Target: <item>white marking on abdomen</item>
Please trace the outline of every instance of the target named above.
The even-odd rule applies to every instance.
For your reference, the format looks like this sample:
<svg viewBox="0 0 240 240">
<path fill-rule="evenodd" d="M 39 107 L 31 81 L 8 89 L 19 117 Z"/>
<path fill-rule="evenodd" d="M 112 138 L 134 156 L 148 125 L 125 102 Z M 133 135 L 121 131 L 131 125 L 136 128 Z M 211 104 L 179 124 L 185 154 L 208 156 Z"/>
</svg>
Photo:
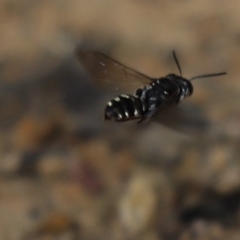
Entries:
<svg viewBox="0 0 240 240">
<path fill-rule="evenodd" d="M 136 108 L 134 111 L 134 116 L 138 116 L 139 114 Z"/>
<path fill-rule="evenodd" d="M 128 95 L 124 94 L 122 94 L 121 97 L 129 99 L 130 97 Z"/>
</svg>

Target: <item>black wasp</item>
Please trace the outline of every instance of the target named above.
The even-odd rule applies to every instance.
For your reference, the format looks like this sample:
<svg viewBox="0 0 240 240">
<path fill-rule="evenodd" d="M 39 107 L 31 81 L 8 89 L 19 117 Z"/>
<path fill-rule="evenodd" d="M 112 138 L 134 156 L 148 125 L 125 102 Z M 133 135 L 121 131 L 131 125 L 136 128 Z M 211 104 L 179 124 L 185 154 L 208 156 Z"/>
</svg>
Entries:
<svg viewBox="0 0 240 240">
<path fill-rule="evenodd" d="M 138 124 L 142 121 L 151 117 L 162 110 L 167 109 L 178 104 L 183 98 L 190 96 L 193 92 L 193 86 L 191 82 L 193 79 L 218 76 L 226 74 L 225 72 L 195 76 L 189 80 L 183 77 L 180 66 L 174 51 L 173 54 L 174 59 L 179 71 L 180 75 L 172 74 L 168 74 L 167 76 L 158 78 L 152 78 L 129 68 L 103 54 L 96 52 L 90 52 L 78 51 L 78 57 L 82 65 L 94 80 L 98 83 L 110 86 L 111 84 L 116 89 L 124 87 L 135 89 L 135 94 L 123 94 L 116 97 L 107 103 L 105 110 L 105 120 L 113 120 L 119 122 L 131 120 L 138 120 Z"/>
</svg>

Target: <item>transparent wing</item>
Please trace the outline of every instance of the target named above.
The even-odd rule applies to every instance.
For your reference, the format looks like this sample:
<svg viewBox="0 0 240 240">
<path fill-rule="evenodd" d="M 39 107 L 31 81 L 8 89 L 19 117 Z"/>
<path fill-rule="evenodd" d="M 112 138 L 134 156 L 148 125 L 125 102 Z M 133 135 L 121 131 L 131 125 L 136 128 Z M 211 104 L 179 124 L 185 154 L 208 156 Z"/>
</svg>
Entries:
<svg viewBox="0 0 240 240">
<path fill-rule="evenodd" d="M 97 84 L 117 90 L 119 89 L 130 90 L 135 90 L 138 88 L 150 83 L 153 79 L 145 75 L 135 71 L 108 57 L 105 55 L 97 52 L 93 52 L 77 51 L 77 56 L 83 67 Z"/>
<path fill-rule="evenodd" d="M 167 108 L 163 109 L 150 119 L 151 122 L 159 123 L 171 129 L 189 136 L 197 136 L 205 133 L 208 132 L 211 126 L 211 123 L 202 111 L 194 105 L 188 103 L 180 106 L 170 106 Z"/>
</svg>

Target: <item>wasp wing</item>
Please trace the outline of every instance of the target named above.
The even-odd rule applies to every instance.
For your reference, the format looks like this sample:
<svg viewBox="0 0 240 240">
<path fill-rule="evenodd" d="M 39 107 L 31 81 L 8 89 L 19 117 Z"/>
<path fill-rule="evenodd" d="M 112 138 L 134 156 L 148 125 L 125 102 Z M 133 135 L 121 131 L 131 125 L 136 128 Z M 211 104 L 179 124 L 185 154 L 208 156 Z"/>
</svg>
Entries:
<svg viewBox="0 0 240 240">
<path fill-rule="evenodd" d="M 83 67 L 89 74 L 94 81 L 98 84 L 103 86 L 112 88 L 116 90 L 120 89 L 129 90 L 134 90 L 150 83 L 153 79 L 143 74 L 129 68 L 103 54 L 96 52 L 77 51 L 77 56 Z"/>
<path fill-rule="evenodd" d="M 159 123 L 171 129 L 189 136 L 198 136 L 207 132 L 208 132 L 211 127 L 212 124 L 201 110 L 197 108 L 197 110 L 196 111 L 196 106 L 188 103 L 181 106 L 170 106 L 163 109 L 156 114 L 149 120 L 152 122 Z"/>
</svg>

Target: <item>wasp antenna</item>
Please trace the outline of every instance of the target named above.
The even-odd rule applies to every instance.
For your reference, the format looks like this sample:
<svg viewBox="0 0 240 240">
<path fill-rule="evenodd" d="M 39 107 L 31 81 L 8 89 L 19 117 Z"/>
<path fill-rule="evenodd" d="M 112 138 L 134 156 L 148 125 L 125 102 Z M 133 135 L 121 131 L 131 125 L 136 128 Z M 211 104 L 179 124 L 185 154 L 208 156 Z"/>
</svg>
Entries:
<svg viewBox="0 0 240 240">
<path fill-rule="evenodd" d="M 173 51 L 173 55 L 174 59 L 179 71 L 180 75 L 181 77 L 182 75 L 182 73 L 181 68 L 176 55 L 175 51 Z"/>
<path fill-rule="evenodd" d="M 217 73 L 202 75 L 196 76 L 190 79 L 189 81 L 193 81 L 192 80 L 200 78 L 213 77 L 224 75 L 228 74 L 225 72 L 220 72 L 222 73 Z"/>
</svg>

